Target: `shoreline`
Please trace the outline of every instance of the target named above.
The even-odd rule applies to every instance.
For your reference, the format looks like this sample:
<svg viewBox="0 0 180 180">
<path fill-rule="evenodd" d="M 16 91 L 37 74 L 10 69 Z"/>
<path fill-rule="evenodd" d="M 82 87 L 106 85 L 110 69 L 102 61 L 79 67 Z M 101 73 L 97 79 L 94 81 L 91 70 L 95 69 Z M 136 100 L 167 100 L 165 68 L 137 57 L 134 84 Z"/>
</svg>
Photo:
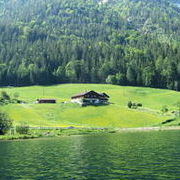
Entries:
<svg viewBox="0 0 180 180">
<path fill-rule="evenodd" d="M 22 134 L 4 135 L 0 136 L 0 141 L 15 140 L 19 140 L 43 138 L 61 137 L 66 136 L 82 135 L 99 134 L 105 134 L 116 133 L 135 132 L 140 132 L 159 131 L 179 130 L 180 130 L 180 126 L 167 126 L 165 127 L 160 126 L 156 127 L 147 127 L 127 128 L 86 128 L 70 127 L 72 128 L 54 127 L 35 127 L 30 128 L 30 130 L 31 132 L 27 134 Z"/>
<path fill-rule="evenodd" d="M 154 131 L 169 130 L 180 130 L 180 126 L 158 126 L 156 127 L 145 127 L 131 128 L 118 128 L 116 129 L 120 132 L 125 131 Z"/>
</svg>

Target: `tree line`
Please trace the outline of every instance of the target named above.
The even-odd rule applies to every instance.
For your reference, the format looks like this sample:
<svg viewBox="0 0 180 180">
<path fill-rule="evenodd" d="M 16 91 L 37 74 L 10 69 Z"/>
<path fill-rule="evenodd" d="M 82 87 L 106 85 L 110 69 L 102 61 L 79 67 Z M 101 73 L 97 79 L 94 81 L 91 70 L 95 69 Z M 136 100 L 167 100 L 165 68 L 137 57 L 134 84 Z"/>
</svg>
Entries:
<svg viewBox="0 0 180 180">
<path fill-rule="evenodd" d="M 43 85 L 72 82 L 85 83 L 106 83 L 122 85 L 145 86 L 180 90 L 180 8 L 169 1 L 165 0 L 112 0 L 104 4 L 99 0 L 76 0 L 72 1 L 66 0 L 19 0 L 15 1 L 11 0 L 0 0 L 0 85 L 5 86 L 10 85 L 17 86 L 32 85 L 36 84 Z"/>
</svg>

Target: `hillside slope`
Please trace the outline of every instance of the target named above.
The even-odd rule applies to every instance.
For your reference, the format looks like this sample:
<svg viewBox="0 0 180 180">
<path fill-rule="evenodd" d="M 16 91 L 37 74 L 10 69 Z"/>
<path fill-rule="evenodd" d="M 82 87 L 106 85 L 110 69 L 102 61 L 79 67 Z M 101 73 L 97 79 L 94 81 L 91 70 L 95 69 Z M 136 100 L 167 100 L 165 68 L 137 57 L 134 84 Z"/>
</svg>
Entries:
<svg viewBox="0 0 180 180">
<path fill-rule="evenodd" d="M 174 117 L 171 113 L 167 116 L 162 115 L 160 110 L 165 104 L 168 108 L 170 112 L 178 108 L 174 104 L 179 100 L 180 102 L 180 93 L 175 91 L 135 87 L 125 87 L 112 85 L 82 84 L 62 84 L 64 85 L 50 86 L 45 87 L 37 86 L 14 88 L 5 88 L 1 89 L 9 93 L 12 97 L 14 93 L 19 93 L 21 99 L 27 102 L 26 104 L 11 104 L 0 107 L 9 114 L 12 119 L 14 119 L 14 124 L 27 124 L 31 126 L 52 127 L 66 127 L 70 126 L 81 127 L 136 127 L 155 126 L 168 119 L 172 119 Z M 91 106 L 87 107 L 82 107 L 78 105 L 69 103 L 70 99 L 72 95 L 88 90 L 94 90 L 98 92 L 106 92 L 110 97 L 111 104 L 107 106 L 101 106 L 95 107 Z M 56 104 L 34 104 L 37 98 L 56 98 L 59 102 Z M 144 104 L 142 108 L 136 110 L 127 108 L 127 102 L 131 101 Z M 61 103 L 66 101 L 67 103 Z"/>
<path fill-rule="evenodd" d="M 123 85 L 132 85 L 158 87 L 180 90 L 180 9 L 174 4 L 179 1 L 161 0 L 111 0 L 102 2 L 98 0 L 75 0 L 71 1 L 67 0 L 0 0 L 0 85 L 19 85 L 48 84 L 74 82 L 84 82 L 107 83 Z"/>
</svg>

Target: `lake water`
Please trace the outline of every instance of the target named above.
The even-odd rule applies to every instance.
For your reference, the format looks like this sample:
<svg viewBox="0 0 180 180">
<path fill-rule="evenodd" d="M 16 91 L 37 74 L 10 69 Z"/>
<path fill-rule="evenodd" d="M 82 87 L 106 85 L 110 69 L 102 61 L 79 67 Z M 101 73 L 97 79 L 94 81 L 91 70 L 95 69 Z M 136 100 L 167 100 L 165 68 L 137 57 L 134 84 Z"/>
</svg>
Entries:
<svg viewBox="0 0 180 180">
<path fill-rule="evenodd" d="M 97 135 L 75 136 L 55 138 L 41 139 L 18 141 L 8 141 L 0 142 L 0 180 L 13 179 L 75 179 L 100 179 L 104 180 L 109 179 L 156 179 L 180 179 L 180 131 L 161 131 L 157 132 L 138 132 L 113 134 Z"/>
</svg>

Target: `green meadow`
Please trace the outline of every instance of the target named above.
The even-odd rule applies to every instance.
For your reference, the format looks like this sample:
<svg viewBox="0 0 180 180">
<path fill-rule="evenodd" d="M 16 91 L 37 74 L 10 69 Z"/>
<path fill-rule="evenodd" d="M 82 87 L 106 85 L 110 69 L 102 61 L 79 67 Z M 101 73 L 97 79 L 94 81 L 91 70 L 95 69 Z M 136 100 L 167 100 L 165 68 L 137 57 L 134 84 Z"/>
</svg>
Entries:
<svg viewBox="0 0 180 180">
<path fill-rule="evenodd" d="M 25 124 L 34 127 L 67 127 L 71 126 L 78 127 L 110 127 L 114 128 L 131 127 L 143 127 L 160 125 L 162 122 L 172 118 L 175 116 L 170 112 L 178 109 L 175 105 L 178 100 L 180 101 L 180 92 L 168 90 L 136 87 L 128 87 L 111 85 L 101 84 L 61 84 L 63 85 L 45 86 L 15 87 L 0 88 L 0 90 L 4 90 L 12 96 L 16 93 L 18 93 L 20 99 L 26 102 L 25 104 L 10 104 L 2 106 L 1 109 L 9 114 L 9 115 L 14 121 L 14 125 L 20 125 Z M 82 107 L 79 105 L 70 103 L 70 97 L 81 92 L 89 91 L 90 90 L 94 90 L 98 92 L 106 92 L 110 97 L 111 105 L 101 106 L 92 106 Z M 39 98 L 53 98 L 57 99 L 57 104 L 36 104 L 35 101 Z M 137 103 L 142 103 L 143 107 L 136 109 L 131 109 L 127 108 L 128 100 Z M 168 106 L 169 112 L 163 115 L 160 110 L 163 106 Z"/>
</svg>

